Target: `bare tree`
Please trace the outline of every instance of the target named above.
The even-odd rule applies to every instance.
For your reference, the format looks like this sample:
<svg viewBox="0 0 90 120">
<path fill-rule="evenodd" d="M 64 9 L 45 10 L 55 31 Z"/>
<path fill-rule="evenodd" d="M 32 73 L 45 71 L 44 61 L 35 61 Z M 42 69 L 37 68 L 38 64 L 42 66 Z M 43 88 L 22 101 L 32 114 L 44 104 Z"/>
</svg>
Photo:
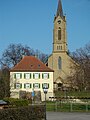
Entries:
<svg viewBox="0 0 90 120">
<path fill-rule="evenodd" d="M 79 90 L 85 90 L 90 89 L 90 44 L 87 45 L 83 48 L 81 48 L 72 53 L 72 57 L 74 60 L 76 64 L 71 67 L 71 68 L 74 72 L 74 73 L 71 77 L 70 75 L 70 79 L 74 85 L 78 87 Z"/>
<path fill-rule="evenodd" d="M 9 74 L 9 69 L 6 67 L 4 67 L 0 72 L 0 98 L 9 97 L 10 95 L 10 84 L 9 86 L 10 82 L 9 77 L 10 79 Z"/>
<path fill-rule="evenodd" d="M 34 51 L 34 50 L 27 46 L 23 46 L 20 44 L 10 44 L 7 49 L 3 52 L 2 57 L 0 60 L 0 64 L 3 66 L 7 66 L 10 67 L 14 66 L 21 60 L 23 55 L 28 56 L 37 56 L 37 58 L 41 60 L 41 61 L 45 63 L 47 61 L 48 57 L 49 56 L 43 53 L 38 50 Z"/>
<path fill-rule="evenodd" d="M 42 51 L 36 50 L 35 53 L 36 57 L 42 61 L 43 63 L 47 63 L 48 59 L 48 55 L 41 52 Z"/>
</svg>

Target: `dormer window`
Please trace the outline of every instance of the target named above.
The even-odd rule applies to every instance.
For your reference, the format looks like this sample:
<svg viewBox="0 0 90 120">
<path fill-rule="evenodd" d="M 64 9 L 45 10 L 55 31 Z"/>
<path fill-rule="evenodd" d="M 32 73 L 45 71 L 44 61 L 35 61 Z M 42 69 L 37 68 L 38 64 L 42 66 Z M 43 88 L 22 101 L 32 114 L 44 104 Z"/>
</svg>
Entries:
<svg viewBox="0 0 90 120">
<path fill-rule="evenodd" d="M 40 64 L 39 63 L 38 68 L 40 68 Z"/>
<path fill-rule="evenodd" d="M 33 65 L 30 66 L 33 67 Z"/>
</svg>

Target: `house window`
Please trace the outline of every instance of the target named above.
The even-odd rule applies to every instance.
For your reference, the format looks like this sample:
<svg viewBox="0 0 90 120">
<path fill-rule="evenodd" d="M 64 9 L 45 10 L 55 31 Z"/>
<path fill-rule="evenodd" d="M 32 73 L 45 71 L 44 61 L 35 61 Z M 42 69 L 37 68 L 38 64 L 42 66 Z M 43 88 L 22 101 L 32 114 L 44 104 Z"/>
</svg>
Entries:
<svg viewBox="0 0 90 120">
<path fill-rule="evenodd" d="M 25 79 L 30 79 L 31 78 L 31 74 L 29 73 L 25 73 L 24 76 Z"/>
<path fill-rule="evenodd" d="M 26 83 L 25 85 L 24 83 L 24 88 L 28 89 L 31 88 L 31 84 L 30 83 Z"/>
<path fill-rule="evenodd" d="M 22 88 L 22 84 L 18 83 L 16 83 L 14 88 L 17 89 L 18 89 Z"/>
<path fill-rule="evenodd" d="M 21 79 L 22 78 L 22 74 L 20 73 L 16 73 L 15 75 L 14 73 L 14 78 L 17 79 Z"/>
<path fill-rule="evenodd" d="M 40 88 L 40 84 L 39 83 L 35 83 L 34 82 L 33 87 L 36 89 Z"/>
<path fill-rule="evenodd" d="M 58 40 L 61 40 L 61 27 L 58 31 Z"/>
<path fill-rule="evenodd" d="M 43 83 L 42 86 L 42 88 L 46 87 L 49 88 L 49 84 L 47 83 Z"/>
<path fill-rule="evenodd" d="M 61 64 L 62 60 L 61 62 L 61 57 L 59 57 L 58 60 L 58 69 L 61 69 L 62 62 Z"/>
<path fill-rule="evenodd" d="M 33 76 L 34 79 L 39 79 L 40 77 L 40 73 L 34 73 Z"/>
<path fill-rule="evenodd" d="M 43 79 L 49 79 L 49 73 L 43 73 L 42 76 Z"/>
<path fill-rule="evenodd" d="M 60 49 L 62 50 L 62 45 Z"/>
</svg>

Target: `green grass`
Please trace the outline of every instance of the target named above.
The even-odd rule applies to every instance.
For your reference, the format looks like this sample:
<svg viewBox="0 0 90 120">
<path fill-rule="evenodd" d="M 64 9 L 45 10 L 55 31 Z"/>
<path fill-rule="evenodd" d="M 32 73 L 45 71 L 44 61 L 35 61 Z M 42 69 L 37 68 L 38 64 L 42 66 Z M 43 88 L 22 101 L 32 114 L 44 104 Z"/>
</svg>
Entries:
<svg viewBox="0 0 90 120">
<path fill-rule="evenodd" d="M 88 106 L 86 106 L 86 104 L 80 104 L 80 103 L 73 103 L 72 104 L 70 102 L 63 103 L 63 102 L 57 102 L 57 103 L 56 102 L 47 102 L 47 105 L 46 108 L 47 108 L 47 111 L 61 111 L 61 112 L 86 112 L 86 111 L 90 112 L 90 104 L 88 104 Z M 87 108 L 86 108 L 87 107 Z"/>
<path fill-rule="evenodd" d="M 82 103 L 76 103 L 78 102 L 71 103 L 71 100 L 67 99 L 61 99 L 61 102 L 58 98 L 58 102 L 54 101 L 54 102 L 51 101 L 47 102 L 47 111 L 64 111 L 62 112 L 68 111 L 69 112 L 70 111 L 75 112 L 73 111 L 78 112 L 82 112 L 89 111 L 90 113 L 90 99 L 80 99 Z M 68 92 L 62 91 L 56 91 L 55 94 L 56 97 L 64 97 L 68 96 L 71 97 L 75 97 L 78 98 L 76 97 L 83 98 L 81 97 L 86 98 L 90 98 L 90 91 L 66 91 Z M 88 102 L 88 105 L 86 105 L 86 102 Z"/>
</svg>

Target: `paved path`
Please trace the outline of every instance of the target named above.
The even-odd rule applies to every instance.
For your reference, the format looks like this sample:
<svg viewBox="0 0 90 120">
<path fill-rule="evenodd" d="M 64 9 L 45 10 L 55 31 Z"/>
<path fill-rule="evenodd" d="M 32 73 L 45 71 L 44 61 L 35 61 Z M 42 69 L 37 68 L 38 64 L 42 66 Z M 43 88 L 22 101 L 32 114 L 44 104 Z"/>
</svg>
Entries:
<svg viewBox="0 0 90 120">
<path fill-rule="evenodd" d="M 47 120 L 90 120 L 90 113 L 69 113 L 65 112 L 67 113 L 61 112 L 47 112 Z"/>
</svg>

